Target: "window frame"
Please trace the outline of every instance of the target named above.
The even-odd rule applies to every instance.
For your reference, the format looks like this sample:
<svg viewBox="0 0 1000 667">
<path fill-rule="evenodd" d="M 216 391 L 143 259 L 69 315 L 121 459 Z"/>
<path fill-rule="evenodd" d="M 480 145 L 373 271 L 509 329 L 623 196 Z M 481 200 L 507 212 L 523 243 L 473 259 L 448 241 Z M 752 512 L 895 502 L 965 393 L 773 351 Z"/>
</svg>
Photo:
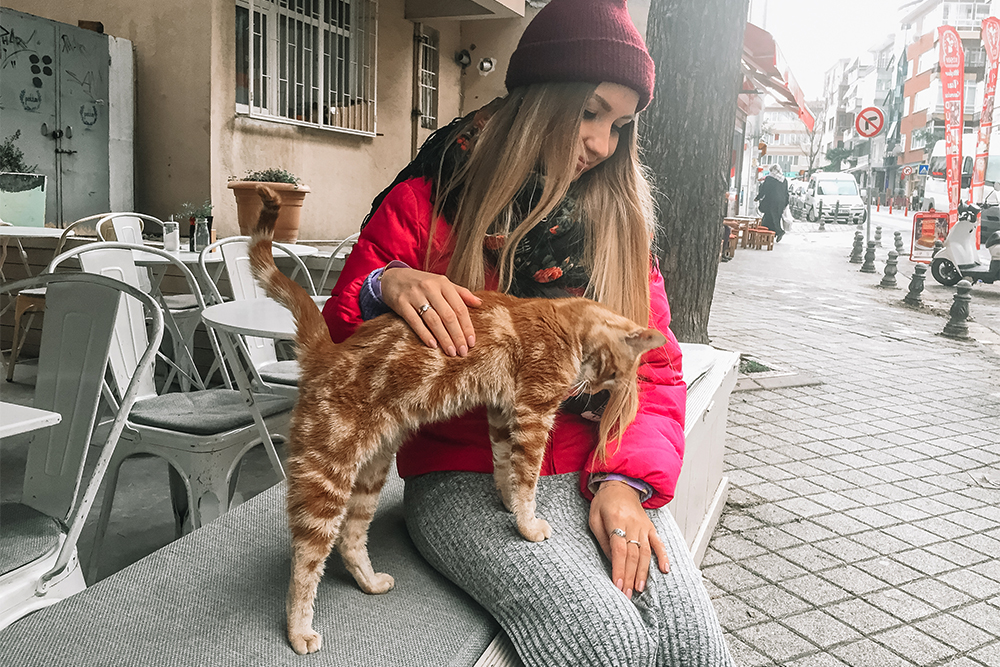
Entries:
<svg viewBox="0 0 1000 667">
<path fill-rule="evenodd" d="M 235 0 L 237 38 L 234 59 L 236 74 L 236 115 L 264 121 L 369 137 L 377 136 L 377 106 L 378 0 Z M 331 10 L 340 11 L 339 19 L 325 15 Z M 245 21 L 240 19 L 240 10 L 244 11 Z M 346 43 L 346 48 L 338 52 L 338 47 Z M 280 112 L 280 105 L 286 108 L 285 115 Z M 258 60 L 265 64 L 261 72 Z M 239 32 L 245 26 L 246 33 Z"/>
</svg>

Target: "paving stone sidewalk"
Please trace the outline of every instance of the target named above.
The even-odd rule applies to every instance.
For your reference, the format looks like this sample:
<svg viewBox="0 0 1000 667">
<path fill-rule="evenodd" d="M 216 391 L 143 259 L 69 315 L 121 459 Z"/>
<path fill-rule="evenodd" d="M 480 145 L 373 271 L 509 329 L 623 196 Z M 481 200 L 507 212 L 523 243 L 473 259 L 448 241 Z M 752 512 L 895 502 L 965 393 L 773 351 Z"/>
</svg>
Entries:
<svg viewBox="0 0 1000 667">
<path fill-rule="evenodd" d="M 854 228 L 832 226 L 822 233 L 801 225 L 771 251 L 739 250 L 733 261 L 720 265 L 709 331 L 714 346 L 744 352 L 768 367 L 785 372 L 783 388 L 736 391 L 731 397 L 725 465 L 732 484 L 727 506 L 703 562 L 703 572 L 738 665 L 851 666 L 1000 667 L 1000 332 L 983 325 L 974 327 L 975 343 L 940 337 L 947 316 L 941 307 L 916 311 L 899 305 L 907 280 L 895 291 L 877 289 L 886 250 L 879 254 L 878 275 L 864 274 L 847 261 Z M 978 287 L 972 309 L 1000 309 L 1000 285 Z"/>
</svg>

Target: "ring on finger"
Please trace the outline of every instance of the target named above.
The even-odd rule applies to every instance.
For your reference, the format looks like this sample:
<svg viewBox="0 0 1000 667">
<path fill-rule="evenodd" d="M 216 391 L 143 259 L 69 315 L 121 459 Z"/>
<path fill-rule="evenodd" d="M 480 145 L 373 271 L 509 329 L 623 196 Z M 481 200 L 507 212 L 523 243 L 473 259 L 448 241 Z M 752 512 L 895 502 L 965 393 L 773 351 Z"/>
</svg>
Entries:
<svg viewBox="0 0 1000 667">
<path fill-rule="evenodd" d="M 418 316 L 423 317 L 426 312 L 432 308 L 432 307 L 429 303 L 425 303 L 417 309 Z"/>
<path fill-rule="evenodd" d="M 618 536 L 622 538 L 626 538 L 626 535 L 624 530 L 620 528 L 617 528 L 610 532 L 609 538 L 612 535 Z"/>
<path fill-rule="evenodd" d="M 641 547 L 641 545 L 639 541 L 637 540 L 627 540 L 628 543 L 634 544 Z"/>
</svg>

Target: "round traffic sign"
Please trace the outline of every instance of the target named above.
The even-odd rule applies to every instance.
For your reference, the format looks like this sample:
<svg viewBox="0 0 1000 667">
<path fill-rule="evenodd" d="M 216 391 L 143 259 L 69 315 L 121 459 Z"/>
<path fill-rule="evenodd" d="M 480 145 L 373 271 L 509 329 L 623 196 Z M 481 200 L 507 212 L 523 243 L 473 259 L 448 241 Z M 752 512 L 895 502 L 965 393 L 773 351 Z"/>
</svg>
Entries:
<svg viewBox="0 0 1000 667">
<path fill-rule="evenodd" d="M 857 131 L 862 137 L 869 138 L 873 137 L 881 131 L 884 125 L 885 119 L 882 110 L 877 107 L 867 107 L 859 112 L 855 121 L 855 127 Z"/>
<path fill-rule="evenodd" d="M 902 171 L 903 175 L 910 176 L 913 172 L 913 168 L 910 166 L 903 166 Z"/>
</svg>

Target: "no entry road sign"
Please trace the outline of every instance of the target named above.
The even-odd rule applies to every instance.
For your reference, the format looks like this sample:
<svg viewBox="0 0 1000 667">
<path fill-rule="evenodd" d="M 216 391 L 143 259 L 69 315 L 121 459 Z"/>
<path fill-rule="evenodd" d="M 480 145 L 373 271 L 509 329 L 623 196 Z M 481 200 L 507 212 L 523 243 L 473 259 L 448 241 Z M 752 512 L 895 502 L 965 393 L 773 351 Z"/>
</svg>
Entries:
<svg viewBox="0 0 1000 667">
<path fill-rule="evenodd" d="M 879 133 L 882 129 L 885 121 L 883 112 L 878 107 L 867 107 L 858 114 L 855 121 L 855 127 L 857 131 L 862 137 L 869 138 L 873 137 Z"/>
</svg>

